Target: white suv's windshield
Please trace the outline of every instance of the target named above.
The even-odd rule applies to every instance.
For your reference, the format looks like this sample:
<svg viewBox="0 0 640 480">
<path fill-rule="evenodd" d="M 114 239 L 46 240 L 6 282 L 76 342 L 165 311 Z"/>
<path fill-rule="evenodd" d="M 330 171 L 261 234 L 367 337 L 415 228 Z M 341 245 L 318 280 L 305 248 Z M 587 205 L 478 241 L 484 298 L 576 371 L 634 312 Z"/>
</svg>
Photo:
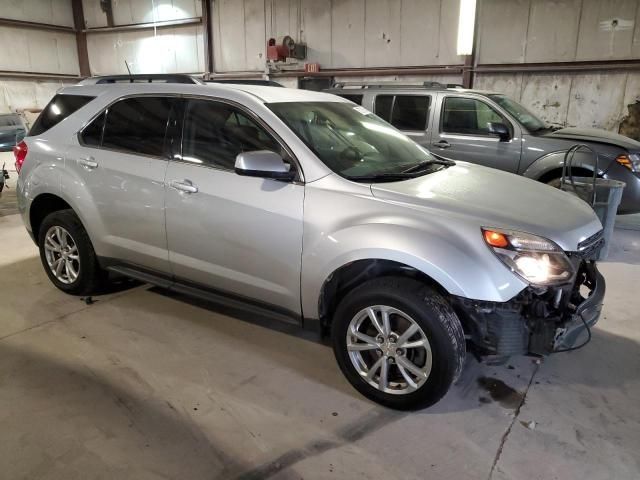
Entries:
<svg viewBox="0 0 640 480">
<path fill-rule="evenodd" d="M 489 97 L 513 116 L 532 133 L 550 128 L 545 123 L 524 107 L 518 103 L 503 95 L 489 95 Z"/>
<path fill-rule="evenodd" d="M 387 123 L 364 108 L 345 102 L 284 102 L 267 104 L 269 108 L 332 170 L 340 175 L 355 181 L 394 181 L 430 173 L 451 164 L 451 162 L 438 160 L 425 149 Z"/>
</svg>

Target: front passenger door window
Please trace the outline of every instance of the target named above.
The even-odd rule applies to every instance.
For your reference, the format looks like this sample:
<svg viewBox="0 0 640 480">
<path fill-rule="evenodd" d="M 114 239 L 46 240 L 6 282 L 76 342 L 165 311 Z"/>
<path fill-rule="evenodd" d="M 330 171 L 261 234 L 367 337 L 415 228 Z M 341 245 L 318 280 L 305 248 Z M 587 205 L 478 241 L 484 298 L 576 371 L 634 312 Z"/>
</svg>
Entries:
<svg viewBox="0 0 640 480">
<path fill-rule="evenodd" d="M 281 148 L 277 141 L 262 127 L 247 115 L 231 105 L 220 102 L 201 100 L 193 100 L 188 103 L 185 118 L 182 153 L 182 160 L 198 164 L 202 164 L 220 169 L 234 171 L 236 156 L 242 152 L 262 150 L 269 150 L 282 154 Z"/>
<path fill-rule="evenodd" d="M 458 97 L 446 97 L 444 103 L 442 121 L 442 132 L 455 134 L 491 136 L 487 125 L 492 122 L 503 123 L 509 127 L 509 123 L 505 120 L 503 116 L 486 103 L 477 99 Z"/>
</svg>

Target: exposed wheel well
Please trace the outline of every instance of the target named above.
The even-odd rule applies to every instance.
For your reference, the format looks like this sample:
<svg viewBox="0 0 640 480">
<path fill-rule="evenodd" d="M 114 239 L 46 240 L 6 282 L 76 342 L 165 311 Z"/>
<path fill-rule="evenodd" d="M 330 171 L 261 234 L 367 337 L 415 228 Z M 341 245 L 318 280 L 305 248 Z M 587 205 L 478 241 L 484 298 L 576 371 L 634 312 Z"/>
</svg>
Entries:
<svg viewBox="0 0 640 480">
<path fill-rule="evenodd" d="M 547 183 L 554 179 L 561 178 L 562 174 L 562 168 L 557 168 L 547 172 L 541 176 L 538 180 L 543 183 Z M 572 174 L 575 176 L 583 176 L 592 177 L 594 172 L 584 168 L 576 167 L 572 167 Z"/>
<path fill-rule="evenodd" d="M 29 215 L 30 223 L 34 238 L 37 240 L 39 236 L 39 230 L 43 220 L 48 215 L 53 212 L 61 210 L 70 209 L 70 205 L 61 198 L 52 194 L 41 194 L 34 199 L 31 205 Z"/>
<path fill-rule="evenodd" d="M 342 299 L 351 291 L 363 283 L 374 278 L 386 276 L 396 276 L 413 278 L 431 286 L 447 298 L 449 294 L 445 289 L 429 276 L 414 268 L 398 262 L 380 259 L 367 259 L 356 261 L 343 266 L 332 273 L 325 282 L 322 288 L 319 300 L 319 311 L 321 323 L 324 329 L 329 329 L 334 311 Z"/>
</svg>

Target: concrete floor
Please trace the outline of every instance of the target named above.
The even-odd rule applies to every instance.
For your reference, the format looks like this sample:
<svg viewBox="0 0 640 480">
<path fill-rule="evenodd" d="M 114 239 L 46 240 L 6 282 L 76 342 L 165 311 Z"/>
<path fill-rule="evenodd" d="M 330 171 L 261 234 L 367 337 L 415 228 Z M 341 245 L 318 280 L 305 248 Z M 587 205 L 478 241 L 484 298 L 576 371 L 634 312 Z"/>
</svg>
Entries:
<svg viewBox="0 0 640 480">
<path fill-rule="evenodd" d="M 100 297 L 91 305 L 57 291 L 49 282 L 17 214 L 0 217 L 0 478 L 59 479 L 193 479 L 352 479 L 359 478 L 432 479 L 640 479 L 640 331 L 638 327 L 640 264 L 640 220 L 626 217 L 617 231 L 610 262 L 601 265 L 608 282 L 605 312 L 589 346 L 580 351 L 555 355 L 538 364 L 528 358 L 518 358 L 501 367 L 482 366 L 469 357 L 463 378 L 436 407 L 417 413 L 399 413 L 381 408 L 358 395 L 342 377 L 327 346 L 271 330 L 162 293 L 142 285 Z"/>
</svg>

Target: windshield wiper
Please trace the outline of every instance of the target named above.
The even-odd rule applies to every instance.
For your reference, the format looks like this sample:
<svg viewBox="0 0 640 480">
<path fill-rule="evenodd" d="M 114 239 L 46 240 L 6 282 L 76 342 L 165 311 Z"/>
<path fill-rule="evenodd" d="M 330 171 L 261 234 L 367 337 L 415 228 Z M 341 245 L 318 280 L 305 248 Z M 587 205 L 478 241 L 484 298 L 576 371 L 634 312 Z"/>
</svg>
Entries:
<svg viewBox="0 0 640 480">
<path fill-rule="evenodd" d="M 411 173 L 419 171 L 429 166 L 434 164 L 448 166 L 454 166 L 455 162 L 454 161 L 442 158 L 435 158 L 433 159 L 427 160 L 419 163 L 407 169 L 402 171 L 402 173 Z"/>
</svg>

